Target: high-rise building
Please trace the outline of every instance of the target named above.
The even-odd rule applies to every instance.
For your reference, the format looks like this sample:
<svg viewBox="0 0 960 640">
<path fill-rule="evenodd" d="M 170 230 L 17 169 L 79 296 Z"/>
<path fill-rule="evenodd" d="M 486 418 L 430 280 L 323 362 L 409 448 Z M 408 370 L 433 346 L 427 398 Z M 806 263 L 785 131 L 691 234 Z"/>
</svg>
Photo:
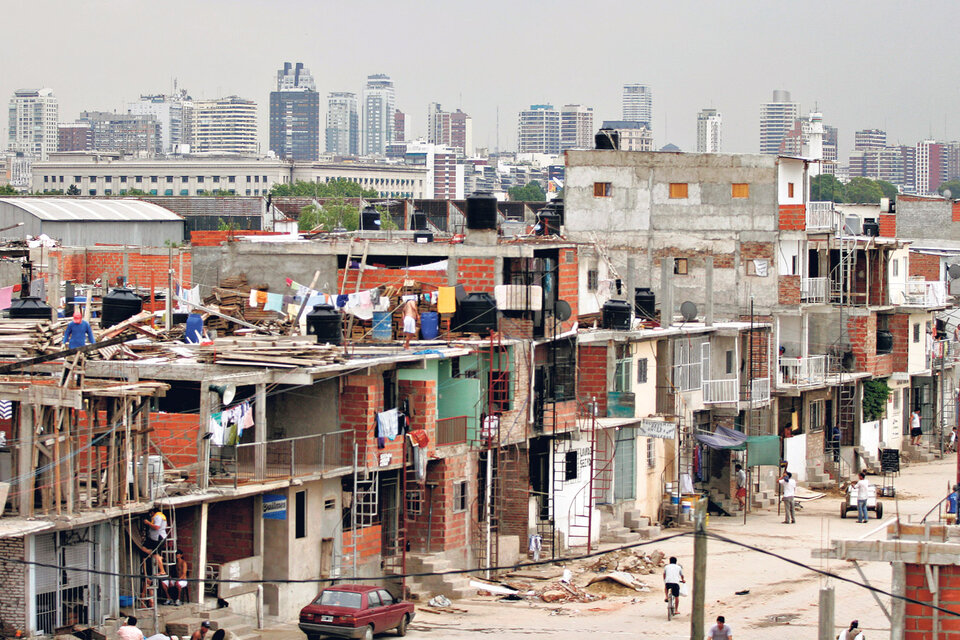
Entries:
<svg viewBox="0 0 960 640">
<path fill-rule="evenodd" d="M 705 108 L 699 112 L 697 120 L 697 149 L 698 153 L 719 153 L 722 149 L 722 115 L 718 110 L 710 108 Z"/>
<path fill-rule="evenodd" d="M 143 157 L 151 157 L 162 153 L 162 145 L 161 124 L 151 115 L 143 115 L 121 114 L 97 111 L 89 111 L 80 113 L 79 121 L 90 126 L 92 134 L 92 150 L 107 152 L 118 152 Z"/>
<path fill-rule="evenodd" d="M 518 153 L 560 154 L 560 114 L 552 105 L 546 104 L 532 105 L 528 110 L 520 111 L 518 123 Z"/>
<path fill-rule="evenodd" d="M 427 142 L 440 145 L 444 145 L 454 149 L 461 156 L 473 154 L 472 119 L 469 115 L 458 109 L 454 112 L 444 111 L 439 103 L 432 102 L 427 105 Z"/>
<path fill-rule="evenodd" d="M 427 176 L 424 185 L 424 193 L 435 199 L 462 199 L 464 195 L 464 165 L 457 162 L 458 152 L 447 146 L 419 141 L 415 142 L 395 143 L 390 151 L 403 159 L 404 164 L 427 168 Z"/>
<path fill-rule="evenodd" d="M 58 127 L 58 143 L 57 147 L 59 152 L 84 151 L 94 150 L 93 131 L 89 122 L 74 122 L 72 123 L 61 123 Z"/>
<path fill-rule="evenodd" d="M 441 120 L 443 113 L 440 103 L 430 102 L 427 108 L 427 143 L 440 144 L 442 136 L 442 122 Z"/>
<path fill-rule="evenodd" d="M 924 140 L 916 144 L 914 188 L 919 195 L 935 194 L 940 184 L 948 179 L 948 152 L 947 145 L 933 140 Z"/>
<path fill-rule="evenodd" d="M 854 135 L 854 150 L 859 151 L 870 149 L 880 149 L 886 147 L 886 132 L 878 129 L 857 130 Z"/>
<path fill-rule="evenodd" d="M 231 96 L 218 99 L 193 101 L 184 105 L 184 139 L 194 153 L 213 152 L 248 154 L 256 154 L 258 150 L 256 118 L 256 103 L 236 96 Z"/>
<path fill-rule="evenodd" d="M 141 95 L 139 102 L 127 103 L 127 113 L 133 115 L 151 115 L 160 123 L 162 152 L 167 154 L 179 151 L 181 146 L 184 142 L 183 133 L 184 128 L 183 117 L 184 103 L 190 102 L 191 98 L 185 90 L 180 90 L 171 95 L 158 94 L 154 95 Z"/>
<path fill-rule="evenodd" d="M 328 96 L 326 122 L 326 151 L 333 154 L 354 156 L 359 155 L 359 120 L 357 98 L 356 94 L 351 92 L 330 92 Z"/>
<path fill-rule="evenodd" d="M 619 135 L 619 149 L 625 151 L 654 151 L 652 130 L 643 122 L 618 120 L 620 121 L 603 121 L 602 128 L 615 130 Z"/>
<path fill-rule="evenodd" d="M 774 90 L 772 102 L 762 104 L 760 115 L 760 153 L 775 155 L 780 153 L 782 143 L 789 132 L 793 130 L 796 122 L 799 118 L 799 104 L 791 102 L 789 91 Z"/>
<path fill-rule="evenodd" d="M 652 130 L 652 91 L 649 85 L 634 83 L 623 85 L 622 104 L 622 121 L 631 121 L 644 123 L 647 128 Z"/>
<path fill-rule="evenodd" d="M 394 111 L 393 124 L 393 142 L 399 142 L 406 141 L 406 124 L 405 113 L 398 109 Z"/>
<path fill-rule="evenodd" d="M 277 75 L 277 90 L 270 92 L 270 131 L 269 136 L 270 148 L 279 158 L 301 161 L 311 161 L 319 159 L 320 117 L 320 99 L 312 76 L 302 63 L 292 64 L 287 61 Z"/>
<path fill-rule="evenodd" d="M 20 152 L 34 159 L 45 160 L 49 153 L 57 151 L 58 137 L 58 102 L 52 90 L 48 88 L 42 89 L 22 89 L 15 92 L 9 103 L 8 146 L 10 150 Z"/>
<path fill-rule="evenodd" d="M 385 74 L 369 75 L 363 93 L 363 112 L 362 116 L 363 136 L 362 154 L 367 155 L 384 155 L 388 143 L 393 140 L 393 133 L 395 105 L 395 91 L 393 81 Z"/>
<path fill-rule="evenodd" d="M 560 142 L 561 150 L 572 149 L 588 149 L 593 148 L 593 123 L 594 113 L 593 108 L 577 104 L 569 104 L 562 106 L 560 114 Z"/>
</svg>

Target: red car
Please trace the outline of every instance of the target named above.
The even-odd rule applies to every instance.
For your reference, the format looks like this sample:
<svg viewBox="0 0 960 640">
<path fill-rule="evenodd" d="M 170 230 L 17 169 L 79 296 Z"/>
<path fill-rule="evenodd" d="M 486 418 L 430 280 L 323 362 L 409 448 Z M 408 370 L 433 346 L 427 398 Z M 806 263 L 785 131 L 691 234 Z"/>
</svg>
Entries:
<svg viewBox="0 0 960 640">
<path fill-rule="evenodd" d="M 302 609 L 299 616 L 299 627 L 306 635 L 309 640 L 317 640 L 324 635 L 345 638 L 361 638 L 365 640 L 372 640 L 375 633 L 395 629 L 398 636 L 406 635 L 407 628 L 415 613 L 413 603 L 398 601 L 384 588 L 371 585 L 341 584 L 324 589 L 313 602 Z"/>
</svg>

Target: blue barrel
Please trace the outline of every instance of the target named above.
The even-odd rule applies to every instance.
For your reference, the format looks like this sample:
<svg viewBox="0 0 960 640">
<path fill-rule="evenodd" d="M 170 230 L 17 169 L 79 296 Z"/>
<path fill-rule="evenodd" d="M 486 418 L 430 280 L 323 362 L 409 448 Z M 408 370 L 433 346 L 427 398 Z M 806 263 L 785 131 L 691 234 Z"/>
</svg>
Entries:
<svg viewBox="0 0 960 640">
<path fill-rule="evenodd" d="M 378 341 L 390 341 L 393 339 L 392 320 L 392 313 L 388 311 L 373 311 L 373 325 L 371 335 L 372 339 Z"/>
<path fill-rule="evenodd" d="M 192 313 L 187 317 L 185 331 L 185 341 L 188 343 L 200 343 L 203 333 L 203 320 L 201 315 L 197 313 Z"/>
<path fill-rule="evenodd" d="M 425 340 L 431 340 L 437 338 L 439 331 L 439 314 L 436 312 L 422 312 L 420 316 L 421 322 L 421 337 Z"/>
</svg>

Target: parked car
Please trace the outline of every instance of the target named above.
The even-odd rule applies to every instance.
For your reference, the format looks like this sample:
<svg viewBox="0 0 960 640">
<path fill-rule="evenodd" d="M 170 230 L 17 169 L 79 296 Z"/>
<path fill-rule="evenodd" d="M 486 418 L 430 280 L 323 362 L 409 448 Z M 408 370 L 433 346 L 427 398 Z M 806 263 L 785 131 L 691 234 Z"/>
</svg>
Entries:
<svg viewBox="0 0 960 640">
<path fill-rule="evenodd" d="M 306 635 L 309 640 L 317 640 L 322 636 L 331 636 L 343 638 L 361 638 L 365 640 L 372 640 L 374 634 L 395 629 L 398 636 L 406 635 L 407 628 L 415 613 L 413 604 L 395 599 L 386 589 L 375 585 L 341 584 L 324 589 L 313 602 L 302 609 L 299 616 L 299 627 Z"/>
<path fill-rule="evenodd" d="M 854 484 L 850 484 L 847 488 L 847 498 L 841 502 L 841 518 L 846 518 L 849 511 L 857 512 L 857 505 L 856 488 Z M 875 513 L 877 519 L 882 518 L 883 510 L 882 502 L 877 499 L 877 488 L 875 484 L 870 484 L 868 489 L 867 510 Z"/>
</svg>

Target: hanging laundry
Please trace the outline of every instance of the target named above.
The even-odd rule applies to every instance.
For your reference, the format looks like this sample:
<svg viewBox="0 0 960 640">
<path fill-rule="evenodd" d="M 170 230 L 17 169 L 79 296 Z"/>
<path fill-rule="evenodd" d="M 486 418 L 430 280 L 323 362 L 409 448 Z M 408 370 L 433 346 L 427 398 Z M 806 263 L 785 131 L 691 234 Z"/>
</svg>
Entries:
<svg viewBox="0 0 960 640">
<path fill-rule="evenodd" d="M 363 291 L 359 293 L 359 306 L 371 306 L 371 300 L 370 291 Z"/>
<path fill-rule="evenodd" d="M 456 293 L 454 287 L 440 287 L 438 290 L 438 313 L 454 313 L 456 310 Z"/>
<path fill-rule="evenodd" d="M 250 307 L 255 308 L 257 307 L 257 291 L 251 288 L 248 303 Z"/>
<path fill-rule="evenodd" d="M 13 291 L 14 287 L 12 286 L 0 288 L 0 311 L 11 308 Z"/>
<path fill-rule="evenodd" d="M 336 299 L 336 308 L 344 308 L 346 305 L 349 297 L 345 294 L 339 294 Z"/>
<path fill-rule="evenodd" d="M 413 294 L 407 294 L 409 295 L 404 295 L 400 298 L 403 302 L 412 301 L 416 302 L 417 300 L 417 295 Z"/>
<path fill-rule="evenodd" d="M 395 408 L 384 412 L 377 413 L 378 429 L 378 435 L 386 438 L 391 441 L 395 440 L 398 434 L 398 423 L 399 411 Z"/>
<path fill-rule="evenodd" d="M 267 300 L 264 306 L 264 311 L 269 311 L 282 312 L 283 298 L 282 294 L 272 293 L 267 293 Z"/>
<path fill-rule="evenodd" d="M 222 415 L 221 413 L 216 413 L 211 415 L 208 426 L 208 431 L 212 434 L 211 439 L 211 444 L 217 446 L 223 446 L 224 442 L 224 433 L 223 426 L 221 421 Z"/>
</svg>

